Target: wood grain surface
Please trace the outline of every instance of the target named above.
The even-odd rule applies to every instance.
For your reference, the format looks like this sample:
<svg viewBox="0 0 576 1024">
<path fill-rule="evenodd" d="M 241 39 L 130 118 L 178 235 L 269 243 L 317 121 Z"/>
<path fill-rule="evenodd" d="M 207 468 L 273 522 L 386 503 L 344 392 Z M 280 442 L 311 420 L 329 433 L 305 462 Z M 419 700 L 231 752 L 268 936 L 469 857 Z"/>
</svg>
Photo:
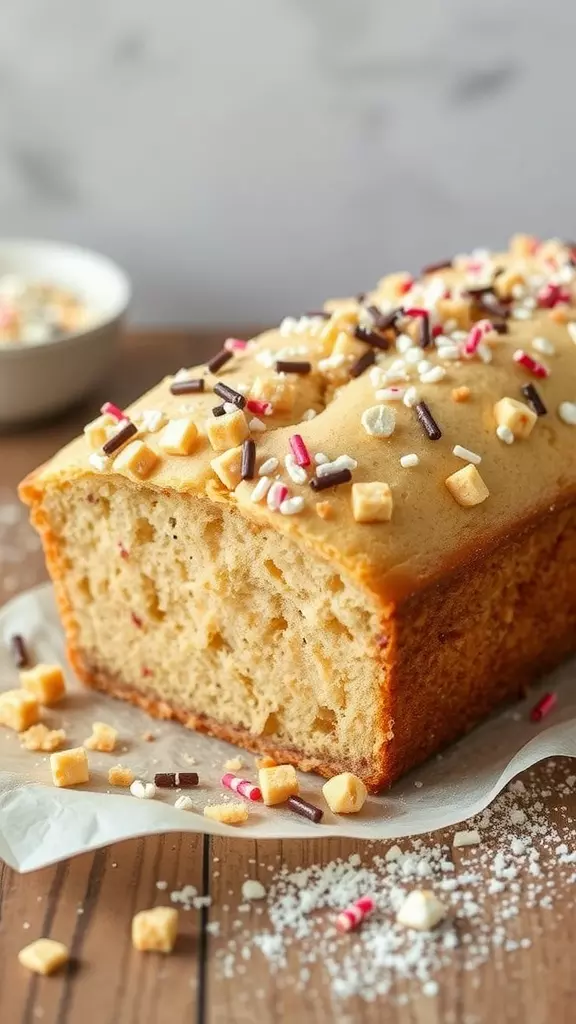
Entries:
<svg viewBox="0 0 576 1024">
<path fill-rule="evenodd" d="M 294 869 L 359 854 L 362 859 L 374 856 L 374 848 L 362 843 L 321 839 L 311 842 L 261 842 L 190 836 L 186 834 L 133 840 L 21 877 L 0 863 L 0 1024 L 150 1024 L 196 1022 L 235 1024 L 298 1022 L 305 1024 L 378 1024 L 543 1024 L 576 1021 L 575 912 L 566 884 L 552 910 L 520 907 L 516 930 L 531 943 L 509 955 L 497 949 L 480 968 L 468 970 L 465 947 L 454 950 L 450 965 L 438 975 L 438 995 L 424 997 L 421 985 L 408 980 L 394 985 L 389 995 L 371 1002 L 333 997 L 323 963 L 315 962 L 301 991 L 293 984 L 305 939 L 294 942 L 285 968 L 275 972 L 257 951 L 230 973 L 223 968 L 227 953 L 267 923 L 267 909 L 256 902 L 243 911 L 242 881 L 256 877 L 266 885 L 282 863 Z M 26 472 L 76 433 L 106 397 L 123 405 L 164 374 L 204 358 L 218 347 L 223 333 L 149 333 L 128 338 L 114 375 L 87 403 L 53 422 L 0 435 L 0 487 L 5 497 Z M 178 943 L 172 957 L 137 953 L 130 944 L 130 922 L 137 909 L 170 902 L 170 893 L 187 885 L 212 898 L 209 906 L 182 911 Z M 29 974 L 16 960 L 20 947 L 43 934 L 67 943 L 73 957 L 65 971 L 46 979 Z M 45 578 L 40 551 L 29 550 L 1 564 L 0 596 L 3 600 Z M 564 826 L 573 820 L 576 798 L 564 797 L 561 811 L 552 811 L 557 802 L 541 769 L 544 812 Z"/>
</svg>

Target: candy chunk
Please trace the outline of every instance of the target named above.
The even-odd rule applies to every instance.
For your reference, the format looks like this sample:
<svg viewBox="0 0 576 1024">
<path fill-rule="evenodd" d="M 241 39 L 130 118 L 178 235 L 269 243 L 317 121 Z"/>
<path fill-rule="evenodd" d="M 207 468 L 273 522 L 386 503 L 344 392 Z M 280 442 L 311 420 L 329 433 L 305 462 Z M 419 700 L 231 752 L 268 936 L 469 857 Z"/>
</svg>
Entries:
<svg viewBox="0 0 576 1024">
<path fill-rule="evenodd" d="M 510 430 L 516 439 L 526 439 L 530 434 L 538 418 L 536 413 L 525 403 L 509 397 L 504 397 L 494 405 L 494 414 L 498 426 L 505 426 Z"/>
<path fill-rule="evenodd" d="M 43 975 L 50 975 L 69 961 L 69 950 L 64 944 L 52 939 L 40 938 L 22 949 L 18 954 L 18 959 L 22 966 L 35 973 Z"/>
<path fill-rule="evenodd" d="M 159 440 L 159 447 L 168 454 L 185 456 L 190 454 L 196 445 L 198 437 L 198 430 L 196 425 L 192 418 L 187 417 L 171 420 L 163 430 Z"/>
<path fill-rule="evenodd" d="M 360 523 L 386 522 L 392 518 L 393 504 L 392 494 L 388 484 L 374 481 L 367 483 L 357 483 L 352 485 L 352 507 L 354 519 Z"/>
<path fill-rule="evenodd" d="M 192 811 L 194 808 L 194 804 L 191 798 L 188 795 L 182 794 L 178 797 L 177 797 L 174 803 L 174 807 L 179 810 Z"/>
<path fill-rule="evenodd" d="M 457 831 L 454 835 L 452 844 L 454 848 L 461 848 L 480 844 L 481 838 L 478 830 L 474 829 L 475 830 L 467 830 Z"/>
<path fill-rule="evenodd" d="M 108 772 L 108 782 L 112 785 L 118 786 L 124 788 L 129 788 L 134 780 L 134 773 L 129 767 L 118 764 L 118 765 L 111 767 Z"/>
<path fill-rule="evenodd" d="M 58 749 L 63 745 L 66 740 L 66 734 L 64 730 L 51 730 L 45 725 L 40 723 L 31 727 L 21 734 L 20 738 L 21 746 L 25 749 L 33 751 L 52 752 Z"/>
<path fill-rule="evenodd" d="M 394 431 L 396 423 L 396 416 L 393 410 L 384 405 L 375 405 L 365 410 L 361 418 L 361 422 L 367 434 L 376 437 L 390 437 Z"/>
<path fill-rule="evenodd" d="M 35 696 L 24 690 L 14 689 L 0 693 L 0 724 L 19 732 L 23 732 L 38 722 L 40 713 L 38 701 Z"/>
<path fill-rule="evenodd" d="M 211 419 L 206 422 L 206 431 L 210 444 L 215 451 L 224 452 L 241 444 L 249 435 L 249 428 L 244 414 L 240 409 Z"/>
<path fill-rule="evenodd" d="M 446 908 L 431 890 L 414 890 L 405 899 L 397 915 L 397 922 L 409 928 L 421 931 L 427 931 L 433 929 L 446 915 Z"/>
<path fill-rule="evenodd" d="M 118 422 L 114 417 L 109 414 L 104 414 L 87 424 L 84 428 L 84 434 L 91 449 L 96 450 L 100 448 L 118 428 Z"/>
<path fill-rule="evenodd" d="M 237 447 L 229 450 L 218 456 L 210 462 L 211 467 L 221 481 L 228 490 L 234 490 L 236 486 L 240 483 L 242 476 L 242 447 Z"/>
<path fill-rule="evenodd" d="M 243 759 L 239 756 L 227 760 L 224 763 L 224 767 L 225 771 L 230 772 L 236 772 L 242 769 L 243 765 Z"/>
<path fill-rule="evenodd" d="M 475 465 L 470 464 L 446 478 L 445 483 L 456 502 L 464 507 L 471 507 L 481 503 L 489 496 L 489 491 Z"/>
<path fill-rule="evenodd" d="M 89 781 L 89 773 L 87 756 L 84 747 L 66 749 L 65 751 L 53 753 L 50 758 L 53 782 L 57 787 L 68 787 L 78 785 Z"/>
<path fill-rule="evenodd" d="M 20 681 L 23 689 L 32 694 L 40 704 L 49 706 L 61 700 L 65 693 L 65 682 L 62 668 L 56 664 L 38 664 L 34 668 L 20 671 Z"/>
<path fill-rule="evenodd" d="M 367 790 L 362 780 L 352 773 L 345 772 L 333 777 L 323 785 L 322 790 L 325 799 L 331 811 L 337 814 L 357 813 L 361 810 L 367 797 Z"/>
<path fill-rule="evenodd" d="M 175 945 L 178 929 L 178 912 L 175 908 L 167 907 L 157 907 L 141 911 L 132 918 L 132 943 L 135 949 L 142 951 L 160 952 L 167 954 L 171 953 Z"/>
<path fill-rule="evenodd" d="M 239 824 L 245 822 L 248 818 L 248 808 L 246 804 L 233 803 L 228 804 L 214 805 L 208 805 L 204 807 L 203 813 L 205 817 L 223 823 L 233 825 Z"/>
<path fill-rule="evenodd" d="M 299 786 L 295 768 L 291 765 L 279 765 L 275 767 L 259 769 L 259 785 L 264 803 L 269 806 L 281 803 L 287 800 L 289 796 L 298 794 Z"/>
<path fill-rule="evenodd" d="M 102 752 L 110 752 L 114 750 L 118 734 L 117 730 L 105 723 L 96 721 L 92 725 L 92 735 L 85 740 L 83 745 L 87 749 Z"/>
<path fill-rule="evenodd" d="M 113 465 L 113 470 L 136 479 L 143 479 L 147 478 L 158 462 L 158 455 L 140 439 L 129 443 L 115 459 Z"/>
</svg>

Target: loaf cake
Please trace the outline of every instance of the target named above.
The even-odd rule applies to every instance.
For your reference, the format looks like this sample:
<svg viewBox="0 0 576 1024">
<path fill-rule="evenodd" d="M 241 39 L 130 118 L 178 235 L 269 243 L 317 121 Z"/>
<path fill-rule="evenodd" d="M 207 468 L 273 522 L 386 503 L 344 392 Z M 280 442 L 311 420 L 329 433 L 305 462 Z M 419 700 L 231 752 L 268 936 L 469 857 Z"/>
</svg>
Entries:
<svg viewBox="0 0 576 1024">
<path fill-rule="evenodd" d="M 78 438 L 23 482 L 19 491 L 42 538 L 74 669 L 87 684 L 189 726 L 326 777 L 345 770 L 355 772 L 375 792 L 467 731 L 503 701 L 522 695 L 529 683 L 576 649 L 576 259 L 572 244 L 516 235 L 506 253 L 476 251 L 411 274 L 390 274 L 370 293 L 327 303 L 321 311 L 284 319 L 279 327 L 248 341 L 229 338 L 208 364 L 178 371 L 124 411 L 109 403 Z"/>
</svg>

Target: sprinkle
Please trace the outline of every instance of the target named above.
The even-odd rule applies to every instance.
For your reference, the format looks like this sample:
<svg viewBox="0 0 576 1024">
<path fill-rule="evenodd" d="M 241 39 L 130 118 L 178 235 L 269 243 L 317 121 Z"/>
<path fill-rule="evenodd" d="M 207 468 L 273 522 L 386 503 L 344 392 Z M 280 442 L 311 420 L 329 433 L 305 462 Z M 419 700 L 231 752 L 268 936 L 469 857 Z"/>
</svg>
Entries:
<svg viewBox="0 0 576 1024">
<path fill-rule="evenodd" d="M 551 341 L 543 337 L 537 337 L 532 340 L 532 347 L 541 354 L 546 355 L 554 355 L 556 351 L 555 347 Z"/>
<path fill-rule="evenodd" d="M 453 848 L 462 848 L 480 844 L 481 838 L 478 830 L 474 829 L 472 830 L 463 830 L 455 832 L 452 843 Z"/>
<path fill-rule="evenodd" d="M 358 378 L 367 369 L 374 364 L 376 358 L 373 349 L 370 349 L 361 356 L 359 358 L 351 367 L 349 372 L 352 378 Z"/>
<path fill-rule="evenodd" d="M 576 426 L 576 403 L 567 401 L 560 404 L 558 410 L 558 414 L 561 420 L 568 425 Z"/>
<path fill-rule="evenodd" d="M 254 417 L 249 420 L 248 424 L 249 428 L 252 432 L 264 432 L 268 429 L 265 423 L 256 417 Z"/>
<path fill-rule="evenodd" d="M 391 436 L 395 429 L 396 423 L 396 416 L 393 410 L 384 405 L 376 405 L 365 410 L 361 418 L 361 422 L 364 429 L 368 435 L 378 437 L 387 437 Z"/>
<path fill-rule="evenodd" d="M 212 412 L 213 416 L 218 417 L 222 416 L 226 414 L 225 403 L 223 403 L 220 405 L 212 408 Z"/>
<path fill-rule="evenodd" d="M 256 448 L 255 443 L 252 439 L 248 439 L 243 442 L 242 448 L 241 471 L 241 480 L 250 480 L 254 478 L 255 460 Z"/>
<path fill-rule="evenodd" d="M 480 464 L 482 460 L 481 456 L 458 444 L 453 447 L 453 453 L 455 456 L 475 465 Z"/>
<path fill-rule="evenodd" d="M 497 437 L 503 442 L 509 445 L 513 444 L 515 439 L 513 433 L 509 427 L 503 424 L 497 427 L 496 430 Z"/>
<path fill-rule="evenodd" d="M 208 370 L 212 373 L 216 373 L 233 357 L 233 353 L 224 349 L 223 349 L 215 355 L 207 364 Z"/>
<path fill-rule="evenodd" d="M 190 811 L 194 809 L 194 805 L 192 800 L 187 794 L 182 794 L 178 796 L 174 803 L 174 807 L 179 810 Z"/>
<path fill-rule="evenodd" d="M 446 377 L 446 369 L 440 366 L 435 366 L 430 369 L 420 374 L 420 382 L 425 384 L 432 383 L 436 383 L 442 380 Z"/>
<path fill-rule="evenodd" d="M 288 495 L 288 488 L 280 482 L 277 481 L 273 483 L 268 491 L 267 498 L 267 506 L 273 511 L 277 511 L 282 503 Z"/>
<path fill-rule="evenodd" d="M 166 415 L 160 410 L 144 410 L 139 414 L 140 418 L 140 429 L 147 432 L 154 433 L 158 431 L 166 422 Z"/>
<path fill-rule="evenodd" d="M 107 402 L 102 405 L 100 412 L 104 415 L 110 415 L 119 421 L 125 419 L 125 414 L 119 407 L 114 404 L 110 402 Z"/>
<path fill-rule="evenodd" d="M 269 415 L 273 412 L 273 407 L 271 403 L 261 400 L 249 399 L 246 403 L 246 408 L 250 411 L 258 415 Z"/>
<path fill-rule="evenodd" d="M 270 457 L 262 464 L 258 472 L 259 477 L 263 477 L 269 475 L 274 472 L 277 468 L 279 464 L 279 460 L 275 457 Z"/>
<path fill-rule="evenodd" d="M 320 477 L 316 477 L 310 481 L 311 488 L 315 491 L 321 491 L 340 484 L 349 482 L 352 477 L 350 469 L 343 469 L 334 473 Z"/>
<path fill-rule="evenodd" d="M 283 501 L 279 506 L 279 510 L 282 515 L 291 515 L 298 514 L 304 508 L 304 498 L 300 496 L 294 496 Z"/>
<path fill-rule="evenodd" d="M 249 781 L 241 778 L 230 772 L 222 775 L 221 784 L 232 791 L 243 796 L 249 800 L 255 802 L 263 800 L 260 788 Z"/>
<path fill-rule="evenodd" d="M 328 456 L 324 453 L 320 452 L 315 454 L 314 459 L 316 465 L 321 465 L 325 464 L 329 462 Z"/>
<path fill-rule="evenodd" d="M 383 351 L 389 350 L 390 342 L 385 338 L 376 333 L 376 332 L 362 326 L 356 326 L 354 329 L 354 337 L 357 339 Z"/>
<path fill-rule="evenodd" d="M 91 453 L 88 459 L 89 464 L 98 472 L 104 472 L 109 464 L 109 461 L 107 457 L 96 453 Z"/>
<path fill-rule="evenodd" d="M 334 460 L 330 462 L 328 461 L 318 464 L 317 472 L 317 476 L 320 477 L 336 472 L 342 469 L 346 469 L 353 471 L 357 468 L 358 464 L 356 460 L 345 454 L 339 456 Z"/>
<path fill-rule="evenodd" d="M 546 378 L 551 374 L 547 367 L 533 359 L 528 353 L 521 349 L 517 349 L 513 355 L 513 360 L 517 363 L 525 368 L 535 376 L 539 378 Z"/>
<path fill-rule="evenodd" d="M 476 350 L 477 355 L 484 364 L 488 364 L 492 362 L 493 358 L 492 351 L 488 345 L 481 342 L 478 346 Z"/>
<path fill-rule="evenodd" d="M 409 468 L 417 466 L 420 462 L 419 458 L 417 454 L 412 453 L 405 455 L 400 458 L 400 463 L 403 468 Z"/>
<path fill-rule="evenodd" d="M 446 360 L 456 360 L 460 358 L 460 351 L 457 345 L 450 343 L 442 343 L 437 346 L 438 358 Z"/>
<path fill-rule="evenodd" d="M 311 462 L 309 452 L 300 434 L 294 434 L 289 439 L 289 443 L 293 453 L 296 464 L 303 467 L 309 466 Z"/>
<path fill-rule="evenodd" d="M 482 339 L 493 332 L 494 328 L 490 320 L 478 320 L 471 329 L 462 347 L 463 355 L 472 356 L 475 354 Z"/>
<path fill-rule="evenodd" d="M 425 276 L 431 274 L 447 269 L 451 269 L 453 265 L 452 258 L 447 260 L 442 260 L 425 266 L 421 271 L 421 276 Z"/>
<path fill-rule="evenodd" d="M 540 308 L 552 309 L 561 302 L 566 303 L 570 303 L 570 294 L 568 290 L 557 284 L 549 283 L 542 288 L 537 294 L 537 301 Z"/>
<path fill-rule="evenodd" d="M 547 409 L 542 400 L 535 386 L 531 383 L 521 386 L 521 391 L 522 393 L 537 416 L 541 416 L 546 415 Z"/>
<path fill-rule="evenodd" d="M 279 331 L 282 336 L 288 336 L 294 331 L 297 326 L 298 322 L 296 318 L 289 316 L 284 318 L 281 322 L 279 327 Z"/>
<path fill-rule="evenodd" d="M 428 348 L 431 345 L 432 339 L 430 328 L 430 319 L 428 313 L 420 317 L 419 335 L 418 339 L 420 347 L 424 349 Z"/>
<path fill-rule="evenodd" d="M 311 363 L 306 361 L 296 361 L 278 360 L 275 364 L 275 370 L 279 373 L 289 373 L 301 375 L 306 375 L 310 373 L 312 368 Z"/>
<path fill-rule="evenodd" d="M 224 349 L 228 352 L 242 351 L 246 349 L 248 342 L 245 340 L 233 338 L 227 338 L 224 343 Z"/>
<path fill-rule="evenodd" d="M 307 475 L 305 469 L 295 463 L 293 454 L 286 455 L 284 460 L 286 469 L 292 481 L 297 484 L 303 484 L 307 482 Z"/>
<path fill-rule="evenodd" d="M 370 896 L 362 897 L 355 901 L 346 909 L 339 914 L 336 919 L 336 927 L 339 932 L 346 933 L 356 929 L 368 915 L 372 913 L 375 907 L 375 902 Z"/>
<path fill-rule="evenodd" d="M 199 782 L 199 775 L 195 772 L 173 772 L 169 773 L 157 773 L 154 777 L 154 784 L 160 788 L 189 788 L 197 786 Z"/>
<path fill-rule="evenodd" d="M 174 380 L 170 386 L 170 394 L 177 395 L 192 393 L 199 393 L 204 391 L 205 383 L 204 378 L 191 378 L 189 379 Z"/>
<path fill-rule="evenodd" d="M 130 786 L 130 791 L 133 796 L 139 799 L 153 799 L 156 794 L 156 786 L 152 783 L 145 782 L 141 780 L 134 780 Z"/>
<path fill-rule="evenodd" d="M 441 430 L 434 418 L 426 402 L 422 401 L 417 403 L 415 406 L 417 417 L 430 440 L 437 440 L 441 438 L 442 434 Z"/>
<path fill-rule="evenodd" d="M 322 819 L 324 813 L 322 809 L 314 805 L 297 795 L 289 796 L 286 802 L 287 806 L 293 811 L 301 816 L 306 818 L 315 823 L 319 823 Z"/>
<path fill-rule="evenodd" d="M 403 400 L 403 403 L 406 407 L 411 408 L 415 406 L 417 402 L 417 389 L 413 386 L 409 386 L 406 390 Z"/>
<path fill-rule="evenodd" d="M 530 712 L 530 719 L 534 722 L 539 722 L 551 712 L 557 703 L 557 695 L 553 692 L 549 692 L 539 699 Z"/>
<path fill-rule="evenodd" d="M 261 477 L 251 493 L 251 501 L 258 504 L 266 495 L 272 483 L 271 478 L 265 475 Z"/>
<path fill-rule="evenodd" d="M 576 344 L 576 322 L 572 321 L 567 324 L 567 329 L 569 334 L 572 341 Z"/>
<path fill-rule="evenodd" d="M 375 396 L 379 401 L 402 401 L 406 393 L 406 389 L 401 387 L 392 386 L 392 387 L 380 389 L 376 391 Z"/>
<path fill-rule="evenodd" d="M 132 422 L 128 422 L 119 432 L 111 437 L 102 447 L 102 452 L 106 455 L 111 455 L 119 449 L 132 437 L 137 433 L 137 427 Z"/>
<path fill-rule="evenodd" d="M 396 326 L 396 322 L 402 315 L 402 307 L 397 305 L 396 309 L 391 309 L 389 313 L 382 313 L 377 306 L 369 306 L 368 311 L 379 331 L 387 331 Z"/>
<path fill-rule="evenodd" d="M 214 394 L 228 402 L 232 405 L 239 409 L 243 409 L 246 404 L 246 400 L 243 395 L 241 395 L 239 391 L 234 391 L 234 388 L 230 388 L 227 384 L 222 384 L 219 380 L 218 383 L 214 385 Z"/>
</svg>

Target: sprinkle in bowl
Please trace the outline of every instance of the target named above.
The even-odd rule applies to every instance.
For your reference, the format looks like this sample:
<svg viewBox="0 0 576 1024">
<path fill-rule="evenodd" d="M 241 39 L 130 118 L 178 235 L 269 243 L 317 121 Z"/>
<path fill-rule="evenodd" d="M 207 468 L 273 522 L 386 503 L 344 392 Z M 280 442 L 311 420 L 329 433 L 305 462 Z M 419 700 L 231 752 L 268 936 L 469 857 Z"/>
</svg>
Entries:
<svg viewBox="0 0 576 1024">
<path fill-rule="evenodd" d="M 21 239 L 0 239 L 0 428 L 49 416 L 65 408 L 85 395 L 103 378 L 114 360 L 130 297 L 130 284 L 124 272 L 108 258 L 77 246 L 58 242 Z"/>
</svg>

